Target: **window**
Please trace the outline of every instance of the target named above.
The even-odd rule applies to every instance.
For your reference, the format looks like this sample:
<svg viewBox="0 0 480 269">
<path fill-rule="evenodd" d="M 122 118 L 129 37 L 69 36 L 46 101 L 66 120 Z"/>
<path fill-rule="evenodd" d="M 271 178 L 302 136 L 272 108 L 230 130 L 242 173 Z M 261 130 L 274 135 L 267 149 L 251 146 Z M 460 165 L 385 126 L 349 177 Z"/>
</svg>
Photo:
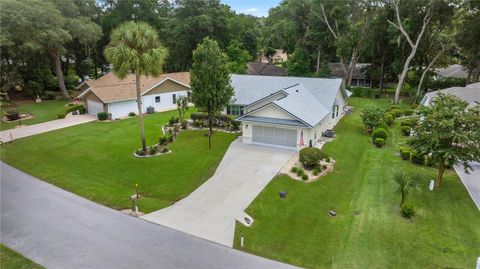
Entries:
<svg viewBox="0 0 480 269">
<path fill-rule="evenodd" d="M 336 117 L 338 117 L 339 110 L 339 106 L 337 104 L 336 109 Z"/>
<path fill-rule="evenodd" d="M 231 105 L 229 106 L 227 106 L 227 114 L 232 115 L 239 116 L 243 115 L 243 106 Z"/>
<path fill-rule="evenodd" d="M 335 106 L 336 108 L 335 104 L 332 108 L 332 119 L 335 118 Z"/>
<path fill-rule="evenodd" d="M 160 103 L 160 96 L 155 96 L 155 103 Z"/>
<path fill-rule="evenodd" d="M 176 104 L 176 100 L 177 102 L 176 98 L 176 94 L 173 94 L 172 97 L 172 103 L 175 104 Z"/>
</svg>

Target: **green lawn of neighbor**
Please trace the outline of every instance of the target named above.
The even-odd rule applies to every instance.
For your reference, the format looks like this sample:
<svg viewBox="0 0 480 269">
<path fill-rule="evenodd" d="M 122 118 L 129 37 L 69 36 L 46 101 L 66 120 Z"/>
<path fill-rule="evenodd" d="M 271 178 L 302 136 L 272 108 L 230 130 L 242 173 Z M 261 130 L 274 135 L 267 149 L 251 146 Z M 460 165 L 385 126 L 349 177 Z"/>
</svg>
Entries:
<svg viewBox="0 0 480 269">
<path fill-rule="evenodd" d="M 141 147 L 139 125 L 137 117 L 113 122 L 93 122 L 21 139 L 2 146 L 1 159 L 7 163 L 55 185 L 104 205 L 118 209 L 130 207 L 129 196 L 135 193 L 135 184 L 139 183 L 139 192 L 144 193 L 144 197 L 138 201 L 139 210 L 146 213 L 163 208 L 188 195 L 212 175 L 230 144 L 236 138 L 235 134 L 215 132 L 212 138 L 212 149 L 208 150 L 208 138 L 204 135 L 207 131 L 182 131 L 175 142 L 168 147 L 173 153 L 149 158 L 136 158 L 132 155 L 135 150 Z M 170 117 L 179 115 L 176 110 L 145 116 L 145 129 L 148 146 L 157 143 L 161 133 L 161 126 L 167 122 Z"/>
<path fill-rule="evenodd" d="M 57 119 L 57 115 L 65 111 L 66 109 L 65 105 L 69 102 L 68 101 L 60 100 L 52 100 L 50 101 L 43 101 L 39 104 L 32 102 L 10 107 L 4 108 L 5 112 L 12 110 L 16 111 L 20 113 L 27 113 L 33 116 L 31 119 L 21 120 L 22 125 L 30 125 L 43 122 Z M 18 125 L 18 121 L 7 123 L 1 121 L 0 126 L 0 130 L 6 130 L 11 129 Z M 4 112 L 0 110 L 0 117 L 4 117 Z"/>
<path fill-rule="evenodd" d="M 337 138 L 323 149 L 337 161 L 334 172 L 316 182 L 308 184 L 292 180 L 287 176 L 277 176 L 246 210 L 256 220 L 249 229 L 237 223 L 234 247 L 239 248 L 240 234 L 245 235 L 245 251 L 307 268 L 473 268 L 480 253 L 480 214 L 457 176 L 449 170 L 439 191 L 429 192 L 428 182 L 435 177 L 436 169 L 415 165 L 396 156 L 398 147 L 406 141 L 400 133 L 398 119 L 386 148 L 376 148 L 371 143 L 368 134 L 364 131 L 359 117 L 362 107 L 369 105 L 389 106 L 389 100 L 379 100 L 351 98 L 349 102 L 354 106 L 354 113 L 344 118 L 336 128 Z M 395 171 L 417 172 L 423 174 L 422 191 L 406 199 L 416 207 L 417 215 L 411 220 L 403 218 L 399 212 L 400 195 L 394 191 L 390 178 Z M 287 199 L 279 199 L 278 191 L 287 191 Z M 335 217 L 330 217 L 327 212 L 333 208 L 339 214 Z"/>
<path fill-rule="evenodd" d="M 33 262 L 22 255 L 8 248 L 1 244 L 0 245 L 0 268 L 5 269 L 40 269 L 45 268 Z"/>
</svg>

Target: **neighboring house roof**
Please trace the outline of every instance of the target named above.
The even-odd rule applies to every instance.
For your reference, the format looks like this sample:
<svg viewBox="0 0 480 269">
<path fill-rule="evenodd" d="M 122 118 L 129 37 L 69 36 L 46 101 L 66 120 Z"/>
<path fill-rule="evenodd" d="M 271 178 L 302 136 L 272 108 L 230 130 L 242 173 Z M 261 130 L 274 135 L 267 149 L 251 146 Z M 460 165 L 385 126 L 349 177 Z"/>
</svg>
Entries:
<svg viewBox="0 0 480 269">
<path fill-rule="evenodd" d="M 355 79 L 365 79 L 369 78 L 368 73 L 367 75 L 368 67 L 372 65 L 371 63 L 357 63 L 353 71 L 352 78 Z M 336 77 L 343 78 L 345 73 L 343 68 L 343 64 L 341 63 L 328 63 L 327 66 L 329 67 L 330 71 L 332 77 Z"/>
<path fill-rule="evenodd" d="M 281 91 L 287 94 L 282 96 L 262 107 L 252 111 L 238 118 L 240 120 L 245 120 L 256 111 L 264 107 L 272 105 L 290 114 L 305 126 L 312 127 L 329 114 L 333 105 L 337 102 L 336 97 L 340 90 L 345 98 L 349 95 L 343 88 L 342 79 L 311 78 L 301 77 L 260 76 L 245 75 L 232 75 L 231 82 L 235 92 L 233 103 L 239 105 L 248 105 L 266 97 L 270 96 Z"/>
<path fill-rule="evenodd" d="M 480 88 L 480 82 L 476 82 L 478 83 L 467 84 L 466 87 L 469 88 Z"/>
<path fill-rule="evenodd" d="M 437 68 L 434 72 L 438 75 L 442 77 L 457 78 L 466 79 L 468 75 L 467 67 L 464 66 L 459 64 L 454 64 L 448 66 L 444 68 Z"/>
<path fill-rule="evenodd" d="M 81 84 L 78 88 L 87 83 L 88 88 L 77 97 L 82 98 L 86 93 L 91 92 L 95 94 L 103 103 L 108 103 L 127 100 L 131 100 L 136 98 L 136 93 L 135 74 L 129 74 L 123 79 L 118 78 L 113 72 L 110 72 L 105 75 L 95 80 L 88 80 Z M 149 76 L 141 76 L 141 90 L 143 95 L 155 87 L 167 80 L 173 81 L 188 87 L 190 83 L 190 76 L 189 72 L 178 72 L 176 73 L 171 73 L 163 74 L 157 77 Z"/>
<path fill-rule="evenodd" d="M 257 75 L 278 76 L 285 76 L 287 71 L 283 68 L 276 66 L 272 64 L 260 62 L 249 62 L 251 63 L 247 63 L 247 74 L 250 75 Z"/>
<path fill-rule="evenodd" d="M 441 90 L 431 92 L 427 93 L 422 101 L 422 105 L 427 105 L 427 102 L 431 102 L 438 94 L 440 92 L 446 94 L 454 95 L 455 96 L 464 101 L 468 103 L 470 108 L 471 107 L 480 104 L 480 85 L 478 88 L 468 87 L 453 87 Z"/>
</svg>

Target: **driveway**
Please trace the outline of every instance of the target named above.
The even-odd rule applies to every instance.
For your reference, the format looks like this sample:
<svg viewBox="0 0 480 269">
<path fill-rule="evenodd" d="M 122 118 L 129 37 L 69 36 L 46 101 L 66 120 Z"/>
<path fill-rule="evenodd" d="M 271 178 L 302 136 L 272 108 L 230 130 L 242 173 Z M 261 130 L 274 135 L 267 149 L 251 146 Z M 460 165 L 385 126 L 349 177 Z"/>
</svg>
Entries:
<svg viewBox="0 0 480 269">
<path fill-rule="evenodd" d="M 243 212 L 281 168 L 293 155 L 295 151 L 262 146 L 246 145 L 237 138 L 230 146 L 214 175 L 190 195 L 172 206 L 143 216 L 144 219 L 163 225 L 203 238 L 231 247 L 233 246 L 235 219 L 243 220 L 245 216 Z"/>
<path fill-rule="evenodd" d="M 95 121 L 96 117 L 92 115 L 86 114 L 81 115 L 67 115 L 67 117 L 63 119 L 54 120 L 46 122 L 36 124 L 3 131 L 0 132 L 1 141 L 6 142 L 25 137 L 68 127 L 88 122 Z"/>
<path fill-rule="evenodd" d="M 455 165 L 454 168 L 456 172 L 465 186 L 472 199 L 476 205 L 479 210 L 480 210 L 480 163 L 476 162 L 471 162 L 470 164 L 473 169 L 474 170 L 470 172 L 470 174 L 465 173 L 464 169 L 462 165 Z"/>
<path fill-rule="evenodd" d="M 138 219 L 92 202 L 37 179 L 1 162 L 1 177 L 0 181 L 1 195 L 1 221 L 0 242 L 49 269 L 64 268 L 178 268 L 293 268 L 294 267 L 246 253 L 188 235 L 179 231 Z"/>
</svg>

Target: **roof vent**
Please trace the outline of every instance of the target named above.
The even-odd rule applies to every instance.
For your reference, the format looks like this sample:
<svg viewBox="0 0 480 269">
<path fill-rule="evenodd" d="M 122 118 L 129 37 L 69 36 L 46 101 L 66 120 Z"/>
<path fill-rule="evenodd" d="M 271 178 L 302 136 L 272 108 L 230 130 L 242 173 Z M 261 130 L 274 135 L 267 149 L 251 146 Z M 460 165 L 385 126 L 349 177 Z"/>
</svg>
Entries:
<svg viewBox="0 0 480 269">
<path fill-rule="evenodd" d="M 295 91 L 298 92 L 298 89 Z"/>
</svg>

